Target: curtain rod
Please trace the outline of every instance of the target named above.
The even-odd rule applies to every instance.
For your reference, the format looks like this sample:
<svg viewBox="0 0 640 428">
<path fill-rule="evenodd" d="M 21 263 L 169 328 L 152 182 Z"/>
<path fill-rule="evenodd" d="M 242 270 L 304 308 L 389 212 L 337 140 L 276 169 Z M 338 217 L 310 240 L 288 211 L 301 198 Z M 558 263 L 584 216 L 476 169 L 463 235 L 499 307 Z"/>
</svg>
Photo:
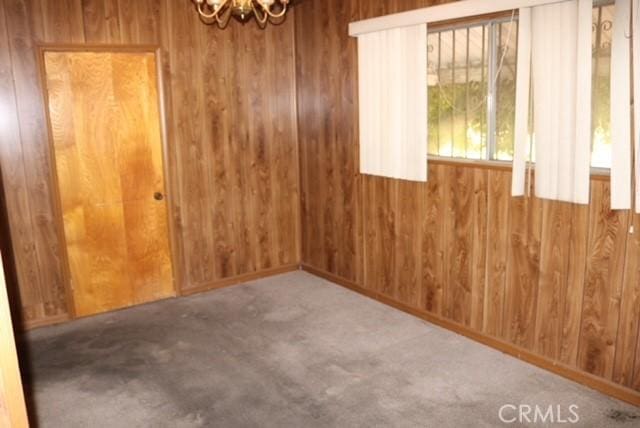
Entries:
<svg viewBox="0 0 640 428">
<path fill-rule="evenodd" d="M 395 28 L 428 23 L 443 21 L 517 9 L 524 7 L 532 7 L 562 2 L 568 0 L 463 0 L 448 3 L 379 17 L 350 23 L 349 28 L 349 36 L 356 37 L 363 34 Z"/>
</svg>

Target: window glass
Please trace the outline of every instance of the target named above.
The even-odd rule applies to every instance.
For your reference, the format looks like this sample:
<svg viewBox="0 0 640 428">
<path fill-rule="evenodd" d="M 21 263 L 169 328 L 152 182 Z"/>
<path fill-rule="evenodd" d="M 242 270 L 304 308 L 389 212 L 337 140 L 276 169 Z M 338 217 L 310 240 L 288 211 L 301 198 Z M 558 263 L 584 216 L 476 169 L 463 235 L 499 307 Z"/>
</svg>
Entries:
<svg viewBox="0 0 640 428">
<path fill-rule="evenodd" d="M 498 160 L 512 160 L 514 149 L 515 103 L 516 77 L 517 47 L 517 23 L 504 22 L 496 25 L 498 41 L 497 69 L 496 98 L 496 149 L 492 158 Z"/>
<path fill-rule="evenodd" d="M 614 4 L 593 7 L 593 35 L 592 39 L 593 59 L 593 69 L 592 94 L 593 98 L 592 121 L 592 166 L 597 167 L 610 168 L 611 162 L 610 104 L 610 87 L 612 24 L 614 9 Z"/>
<path fill-rule="evenodd" d="M 430 155 L 459 158 L 509 161 L 513 159 L 514 141 L 516 68 L 517 62 L 517 17 L 502 19 L 430 32 L 428 38 L 428 91 L 429 101 L 428 120 L 429 128 L 428 151 Z M 609 168 L 611 163 L 610 103 L 611 34 L 614 6 L 611 0 L 596 2 L 593 11 L 593 105 L 592 167 Z"/>
<path fill-rule="evenodd" d="M 488 33 L 485 24 L 430 33 L 428 37 L 429 61 L 428 71 L 429 97 L 429 154 L 476 159 L 486 159 L 487 141 L 487 110 L 486 100 L 488 88 L 487 79 L 489 54 L 488 49 Z"/>
<path fill-rule="evenodd" d="M 429 132 L 429 154 L 450 157 L 473 159 L 511 159 L 513 150 L 513 130 L 515 87 L 515 49 L 518 23 L 514 21 L 510 36 L 508 32 L 511 23 L 494 22 L 458 27 L 430 33 L 428 38 Z M 501 58 L 503 68 L 510 67 L 500 79 L 495 77 Z M 490 91 L 497 104 L 504 107 L 498 112 L 494 111 L 489 100 Z M 489 131 L 495 129 L 495 134 Z"/>
</svg>

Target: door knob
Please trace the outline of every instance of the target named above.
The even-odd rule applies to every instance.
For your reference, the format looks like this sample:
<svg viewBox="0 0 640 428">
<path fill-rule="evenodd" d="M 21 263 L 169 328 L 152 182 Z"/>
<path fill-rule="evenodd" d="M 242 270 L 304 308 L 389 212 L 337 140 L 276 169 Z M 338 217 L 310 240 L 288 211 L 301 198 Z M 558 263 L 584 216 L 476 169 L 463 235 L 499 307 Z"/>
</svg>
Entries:
<svg viewBox="0 0 640 428">
<path fill-rule="evenodd" d="M 155 192 L 154 195 L 154 199 L 158 201 L 160 201 L 164 199 L 164 195 L 160 192 Z"/>
</svg>

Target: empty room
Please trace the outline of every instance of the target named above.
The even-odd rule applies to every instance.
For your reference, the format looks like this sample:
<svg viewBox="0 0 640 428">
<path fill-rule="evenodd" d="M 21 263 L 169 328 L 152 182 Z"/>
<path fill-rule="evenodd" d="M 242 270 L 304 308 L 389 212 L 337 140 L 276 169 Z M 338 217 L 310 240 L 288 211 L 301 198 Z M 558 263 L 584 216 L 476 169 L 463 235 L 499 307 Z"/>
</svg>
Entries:
<svg viewBox="0 0 640 428">
<path fill-rule="evenodd" d="M 633 101 L 640 98 L 640 0 L 0 0 L 0 428 L 175 427 L 573 427 L 614 428 L 640 427 L 640 110 Z"/>
</svg>

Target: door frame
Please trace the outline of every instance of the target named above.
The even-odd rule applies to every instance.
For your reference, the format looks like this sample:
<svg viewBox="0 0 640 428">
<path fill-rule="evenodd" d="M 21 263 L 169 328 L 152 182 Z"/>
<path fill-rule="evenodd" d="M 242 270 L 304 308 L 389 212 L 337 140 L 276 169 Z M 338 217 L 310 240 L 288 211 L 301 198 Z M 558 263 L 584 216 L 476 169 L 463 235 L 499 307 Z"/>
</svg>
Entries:
<svg viewBox="0 0 640 428">
<path fill-rule="evenodd" d="M 154 53 L 156 67 L 157 103 L 160 127 L 160 132 L 163 167 L 164 200 L 167 205 L 166 215 L 172 278 L 173 297 L 179 296 L 182 288 L 181 280 L 182 266 L 177 256 L 180 252 L 177 231 L 173 219 L 177 218 L 177 209 L 174 204 L 174 191 L 177 196 L 177 190 L 173 185 L 173 177 L 171 177 L 169 139 L 167 113 L 165 98 L 165 93 L 162 48 L 158 45 L 94 44 L 73 44 L 39 43 L 35 47 L 36 59 L 47 129 L 47 144 L 46 157 L 49 164 L 49 180 L 52 186 L 52 204 L 57 237 L 62 246 L 60 250 L 64 284 L 68 314 L 71 320 L 78 318 L 76 311 L 66 236 L 65 233 L 52 129 L 49 106 L 49 97 L 45 59 L 45 52 L 78 52 L 101 53 Z"/>
<path fill-rule="evenodd" d="M 7 422 L 17 428 L 28 428 L 29 425 L 19 361 L 13 326 L 1 253 L 0 255 L 0 408 L 4 407 L 4 411 L 0 411 L 0 423 Z"/>
</svg>

